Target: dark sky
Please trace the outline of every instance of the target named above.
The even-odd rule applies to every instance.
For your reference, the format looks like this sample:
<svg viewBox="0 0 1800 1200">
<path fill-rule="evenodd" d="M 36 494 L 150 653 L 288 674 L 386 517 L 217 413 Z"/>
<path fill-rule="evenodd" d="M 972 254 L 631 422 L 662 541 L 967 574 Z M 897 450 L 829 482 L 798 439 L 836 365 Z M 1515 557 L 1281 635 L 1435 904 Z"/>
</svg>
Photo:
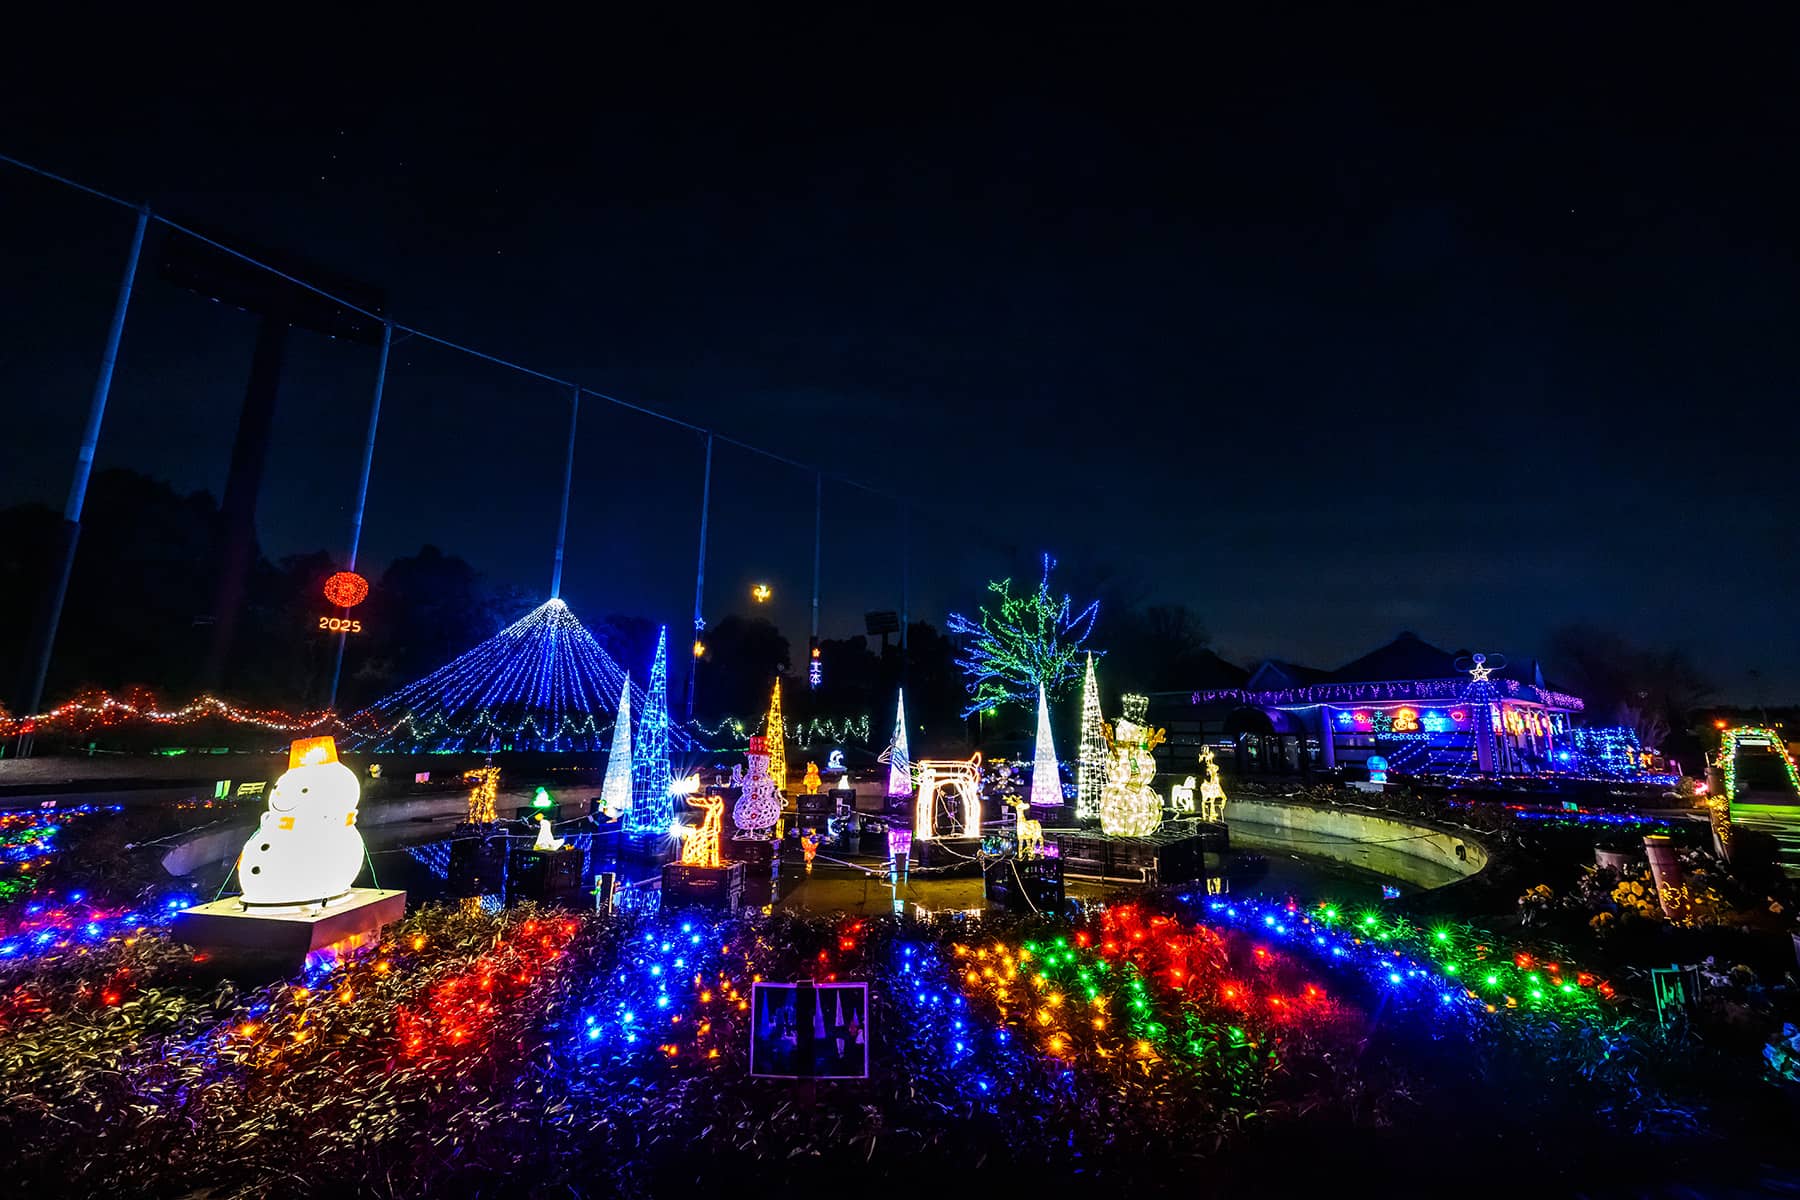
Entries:
<svg viewBox="0 0 1800 1200">
<path fill-rule="evenodd" d="M 1730 699 L 1800 695 L 1794 514 L 1797 150 L 1792 28 L 1626 27 L 1609 16 L 1501 26 L 1328 24 L 1302 9 L 1273 9 L 1266 25 L 995 25 L 479 30 L 452 47 L 435 31 L 303 27 L 270 42 L 247 27 L 216 46 L 145 29 L 83 43 L 82 63 L 28 54 L 9 64 L 3 151 L 387 287 L 396 318 L 928 503 L 948 518 L 914 526 L 914 614 L 977 603 L 982 581 L 1051 549 L 1069 566 L 1120 570 L 1201 614 L 1224 654 L 1337 665 L 1407 627 L 1438 643 L 1534 655 L 1557 624 L 1591 620 L 1645 643 L 1687 647 Z M 506 582 L 546 587 L 567 405 L 550 387 L 416 341 L 396 348 L 369 509 L 366 564 L 436 542 Z M 128 215 L 0 167 L 0 369 L 8 412 L 0 453 L 0 500 L 60 503 L 129 227 Z M 583 412 L 565 594 L 580 612 L 636 611 L 681 625 L 691 604 L 699 444 L 691 434 L 591 402 Z M 250 318 L 148 277 L 135 299 L 99 460 L 219 491 L 255 332 Z M 290 356 L 260 529 L 271 553 L 342 546 L 375 354 L 302 334 Z M 803 646 L 812 513 L 810 477 L 739 452 L 720 452 L 707 609 L 727 612 L 759 577 L 777 587 L 782 622 Z M 894 509 L 865 495 L 827 488 L 825 634 L 857 632 L 863 610 L 898 605 Z"/>
</svg>

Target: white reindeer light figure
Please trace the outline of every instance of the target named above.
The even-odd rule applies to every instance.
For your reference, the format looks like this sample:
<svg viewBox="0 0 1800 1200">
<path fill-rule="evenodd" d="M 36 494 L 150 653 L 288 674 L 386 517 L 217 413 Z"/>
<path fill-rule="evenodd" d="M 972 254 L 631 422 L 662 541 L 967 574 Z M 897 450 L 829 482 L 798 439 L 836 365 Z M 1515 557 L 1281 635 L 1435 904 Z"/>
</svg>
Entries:
<svg viewBox="0 0 1800 1200">
<path fill-rule="evenodd" d="M 1171 807 L 1178 812 L 1195 812 L 1195 804 L 1196 780 L 1194 776 L 1189 776 L 1182 784 L 1173 786 L 1171 790 Z"/>
</svg>

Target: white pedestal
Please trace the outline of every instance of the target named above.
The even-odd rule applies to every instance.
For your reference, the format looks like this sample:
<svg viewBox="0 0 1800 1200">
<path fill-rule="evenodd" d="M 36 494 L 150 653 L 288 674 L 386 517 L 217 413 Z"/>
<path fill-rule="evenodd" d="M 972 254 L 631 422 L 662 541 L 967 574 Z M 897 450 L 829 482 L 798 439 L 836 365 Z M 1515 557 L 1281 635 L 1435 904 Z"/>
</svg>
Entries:
<svg viewBox="0 0 1800 1200">
<path fill-rule="evenodd" d="M 276 910 L 247 908 L 238 897 L 229 897 L 190 908 L 175 915 L 171 934 L 178 940 L 227 965 L 274 967 L 298 971 L 317 956 L 346 953 L 379 940 L 380 930 L 405 916 L 405 891 L 355 888 L 343 898 L 328 905 Z"/>
</svg>

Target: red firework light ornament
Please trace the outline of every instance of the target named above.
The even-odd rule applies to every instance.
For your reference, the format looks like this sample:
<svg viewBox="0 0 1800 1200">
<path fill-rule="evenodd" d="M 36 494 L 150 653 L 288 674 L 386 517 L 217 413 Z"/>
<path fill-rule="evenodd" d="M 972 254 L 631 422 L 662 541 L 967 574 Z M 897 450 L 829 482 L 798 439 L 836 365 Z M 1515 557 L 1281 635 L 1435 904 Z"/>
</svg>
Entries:
<svg viewBox="0 0 1800 1200">
<path fill-rule="evenodd" d="M 340 571 L 330 576 L 324 584 L 323 595 L 336 608 L 348 609 L 362 602 L 368 596 L 369 584 L 365 577 L 351 571 Z"/>
</svg>

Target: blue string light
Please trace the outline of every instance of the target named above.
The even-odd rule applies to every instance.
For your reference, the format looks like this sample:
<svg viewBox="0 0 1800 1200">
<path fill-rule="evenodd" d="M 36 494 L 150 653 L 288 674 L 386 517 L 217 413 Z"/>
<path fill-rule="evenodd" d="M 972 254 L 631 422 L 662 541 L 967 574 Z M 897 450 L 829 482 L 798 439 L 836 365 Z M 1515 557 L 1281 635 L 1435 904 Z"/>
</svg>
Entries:
<svg viewBox="0 0 1800 1200">
<path fill-rule="evenodd" d="M 606 749 L 602 720 L 617 711 L 622 689 L 628 685 L 625 674 L 561 600 L 550 600 L 456 660 L 357 713 L 349 723 L 364 746 L 377 751 L 452 752 L 476 750 L 597 751 Z M 699 746 L 686 732 L 668 729 L 664 704 L 665 747 L 694 750 Z"/>
<path fill-rule="evenodd" d="M 625 831 L 632 835 L 667 835 L 673 820 L 674 806 L 670 793 L 672 774 L 669 758 L 672 740 L 679 735 L 671 729 L 667 699 L 667 627 L 660 631 L 648 692 L 633 744 L 632 804 L 624 819 Z"/>
<path fill-rule="evenodd" d="M 1642 770 L 1641 743 L 1635 730 L 1627 726 L 1578 727 L 1570 731 L 1570 748 L 1558 753 L 1559 763 L 1582 776 L 1619 779 L 1639 776 Z"/>
</svg>

